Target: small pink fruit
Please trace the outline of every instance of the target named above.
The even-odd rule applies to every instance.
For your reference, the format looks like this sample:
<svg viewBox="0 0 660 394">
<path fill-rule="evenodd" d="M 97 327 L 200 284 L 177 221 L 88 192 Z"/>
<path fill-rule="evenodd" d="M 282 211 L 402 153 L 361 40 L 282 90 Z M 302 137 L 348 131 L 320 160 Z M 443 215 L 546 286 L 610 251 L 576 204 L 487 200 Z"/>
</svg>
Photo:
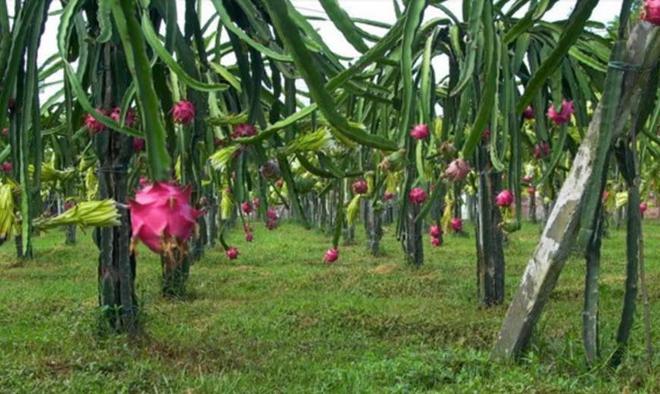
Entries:
<svg viewBox="0 0 660 394">
<path fill-rule="evenodd" d="M 392 192 L 385 191 L 383 195 L 383 201 L 389 201 L 395 198 L 395 194 Z"/>
<path fill-rule="evenodd" d="M 642 214 L 644 214 L 648 208 L 648 206 L 646 202 L 642 202 L 639 207 L 641 215 Z"/>
<path fill-rule="evenodd" d="M 512 204 L 514 199 L 513 195 L 508 189 L 504 189 L 496 196 L 495 201 L 496 205 L 497 205 L 501 207 L 508 207 Z"/>
<path fill-rule="evenodd" d="M 145 140 L 142 138 L 140 138 L 134 137 L 132 141 L 133 147 L 135 153 L 138 153 L 144 150 L 145 146 Z"/>
<path fill-rule="evenodd" d="M 232 135 L 231 133 L 232 138 L 240 138 L 249 137 L 253 136 L 257 134 L 257 131 L 255 127 L 251 124 L 250 124 L 244 123 L 246 124 L 239 124 L 235 126 Z"/>
<path fill-rule="evenodd" d="M 252 242 L 254 238 L 252 232 L 246 232 L 245 235 L 245 240 L 248 242 Z"/>
<path fill-rule="evenodd" d="M 226 251 L 226 255 L 230 260 L 234 260 L 239 256 L 239 252 L 237 248 L 232 246 L 233 247 L 229 247 Z"/>
<path fill-rule="evenodd" d="M 458 218 L 459 217 L 455 217 L 453 218 L 452 218 L 450 223 L 453 231 L 456 232 L 461 232 L 463 227 L 463 224 L 462 219 Z"/>
<path fill-rule="evenodd" d="M 660 0 L 645 0 L 644 5 L 644 9 L 641 16 L 641 19 L 646 21 L 657 26 L 660 26 Z"/>
<path fill-rule="evenodd" d="M 410 136 L 416 140 L 420 140 L 428 138 L 429 134 L 429 129 L 427 125 L 425 124 L 418 124 L 413 127 L 410 132 Z"/>
<path fill-rule="evenodd" d="M 442 242 L 440 238 L 438 237 L 432 237 L 431 242 L 434 247 L 437 247 L 441 246 Z"/>
<path fill-rule="evenodd" d="M 531 106 L 527 106 L 523 112 L 523 118 L 527 120 L 535 119 L 534 118 L 534 111 L 532 106 L 530 105 Z"/>
<path fill-rule="evenodd" d="M 460 158 L 457 158 L 450 163 L 448 167 L 445 171 L 445 176 L 450 180 L 456 182 L 464 180 L 470 170 L 469 164 L 464 160 Z"/>
<path fill-rule="evenodd" d="M 552 120 L 555 125 L 562 125 L 569 122 L 574 112 L 573 100 L 569 101 L 565 100 L 562 100 L 561 110 L 559 111 L 555 108 L 554 104 L 551 104 L 547 112 L 547 115 L 550 120 Z"/>
<path fill-rule="evenodd" d="M 246 201 L 241 204 L 241 208 L 243 212 L 244 213 L 248 215 L 252 212 L 252 205 L 248 202 Z"/>
<path fill-rule="evenodd" d="M 88 130 L 92 135 L 97 134 L 105 130 L 105 126 L 93 116 L 90 113 L 86 114 L 84 119 L 84 123 Z M 106 111 L 101 109 L 97 109 L 98 112 L 104 115 Z"/>
<path fill-rule="evenodd" d="M 339 255 L 339 251 L 335 248 L 331 248 L 326 251 L 324 257 L 324 261 L 329 264 L 334 262 L 338 259 Z"/>
<path fill-rule="evenodd" d="M 355 181 L 354 181 L 352 185 L 352 189 L 355 194 L 363 194 L 367 193 L 368 189 L 368 185 L 366 181 L 363 179 L 359 179 Z"/>
<path fill-rule="evenodd" d="M 135 125 L 137 118 L 135 111 L 132 109 L 128 109 L 125 118 L 125 125 L 129 127 L 133 127 Z M 120 122 L 121 118 L 121 110 L 119 107 L 115 107 L 110 114 L 110 117 L 116 122 Z"/>
<path fill-rule="evenodd" d="M 276 227 L 277 229 L 277 220 L 269 219 L 268 219 L 266 223 L 266 226 L 268 230 L 274 230 Z"/>
<path fill-rule="evenodd" d="M 550 154 L 550 147 L 548 143 L 544 141 L 540 141 L 542 142 L 537 143 L 534 148 L 533 155 L 537 160 L 546 157 Z"/>
<path fill-rule="evenodd" d="M 410 190 L 409 195 L 409 201 L 414 204 L 422 204 L 426 200 L 427 196 L 426 192 L 421 188 L 417 187 Z"/>
<path fill-rule="evenodd" d="M 4 173 L 11 173 L 13 169 L 13 165 L 11 162 L 7 161 L 6 160 L 3 164 L 2 162 L 1 168 Z"/>
<path fill-rule="evenodd" d="M 439 238 L 442 233 L 440 226 L 436 225 L 432 225 L 429 230 L 429 234 L 434 238 Z"/>
<path fill-rule="evenodd" d="M 278 219 L 278 215 L 276 210 L 273 208 L 269 208 L 267 211 L 266 215 L 268 219 L 272 220 L 276 220 Z"/>
<path fill-rule="evenodd" d="M 171 111 L 172 113 L 172 119 L 174 123 L 186 125 L 193 121 L 195 117 L 196 111 L 193 103 L 186 100 L 182 100 L 176 103 L 175 103 Z"/>
</svg>

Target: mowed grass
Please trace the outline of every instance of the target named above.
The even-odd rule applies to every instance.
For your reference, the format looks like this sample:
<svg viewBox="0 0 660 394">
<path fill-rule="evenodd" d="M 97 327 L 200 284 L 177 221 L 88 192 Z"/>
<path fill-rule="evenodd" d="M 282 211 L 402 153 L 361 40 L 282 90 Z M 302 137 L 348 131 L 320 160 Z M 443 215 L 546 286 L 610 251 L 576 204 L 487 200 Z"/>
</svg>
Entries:
<svg viewBox="0 0 660 394">
<path fill-rule="evenodd" d="M 192 267 L 187 300 L 171 301 L 159 296 L 160 262 L 144 248 L 140 248 L 137 283 L 142 312 L 142 334 L 137 338 L 98 335 L 97 281 L 97 253 L 89 234 L 80 234 L 76 247 L 63 246 L 64 233 L 52 232 L 37 238 L 35 260 L 16 262 L 12 242 L 0 248 L 0 392 L 261 392 L 622 392 L 660 392 L 660 358 L 657 352 L 650 370 L 645 361 L 641 307 L 637 311 L 630 349 L 621 368 L 614 371 L 606 367 L 606 362 L 590 369 L 584 364 L 581 340 L 581 318 L 584 260 L 577 254 L 569 261 L 536 330 L 531 350 L 518 364 L 506 365 L 489 362 L 489 353 L 507 306 L 479 309 L 476 298 L 473 228 L 468 227 L 469 237 L 446 236 L 443 247 L 426 249 L 426 264 L 419 270 L 403 265 L 401 249 L 389 227 L 384 238 L 385 257 L 372 257 L 365 251 L 363 230 L 358 225 L 356 245 L 341 247 L 340 261 L 328 267 L 320 259 L 331 241 L 317 229 L 307 231 L 294 224 L 284 224 L 273 233 L 256 224 L 254 242 L 248 245 L 237 230 L 228 238 L 242 252 L 238 260 L 228 261 L 219 247 L 207 251 L 206 256 Z M 621 309 L 625 271 L 625 232 L 612 230 L 603 247 L 601 287 L 601 330 L 603 361 L 611 354 Z M 660 222 L 645 222 L 646 264 L 656 349 L 660 343 Z M 507 301 L 510 300 L 539 235 L 539 227 L 530 224 L 510 236 L 507 246 Z"/>
</svg>

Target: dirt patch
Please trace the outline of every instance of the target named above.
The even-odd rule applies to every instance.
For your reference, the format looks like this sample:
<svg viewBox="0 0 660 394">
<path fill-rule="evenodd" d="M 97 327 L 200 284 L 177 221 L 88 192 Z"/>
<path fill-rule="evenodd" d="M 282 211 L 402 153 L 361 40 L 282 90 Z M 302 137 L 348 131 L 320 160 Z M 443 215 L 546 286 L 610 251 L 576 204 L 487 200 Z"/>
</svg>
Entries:
<svg viewBox="0 0 660 394">
<path fill-rule="evenodd" d="M 376 274 L 385 275 L 389 274 L 397 270 L 399 266 L 400 265 L 396 264 L 390 263 L 392 264 L 382 264 L 370 270 L 369 272 Z"/>
</svg>

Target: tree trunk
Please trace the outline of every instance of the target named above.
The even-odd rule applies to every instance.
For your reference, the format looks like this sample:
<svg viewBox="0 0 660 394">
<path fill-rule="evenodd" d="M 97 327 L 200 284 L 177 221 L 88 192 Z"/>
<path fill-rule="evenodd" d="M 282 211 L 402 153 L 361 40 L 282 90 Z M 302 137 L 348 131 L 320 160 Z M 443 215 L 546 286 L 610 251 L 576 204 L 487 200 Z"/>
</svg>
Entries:
<svg viewBox="0 0 660 394">
<path fill-rule="evenodd" d="M 479 183 L 477 200 L 476 235 L 477 259 L 477 277 L 478 299 L 482 305 L 487 307 L 503 303 L 504 297 L 504 272 L 505 266 L 503 248 L 503 234 L 500 227 L 501 217 L 499 209 L 495 204 L 495 195 L 501 187 L 501 175 L 495 172 L 490 165 L 485 148 L 480 147 L 478 152 L 477 167 L 479 174 Z"/>
</svg>

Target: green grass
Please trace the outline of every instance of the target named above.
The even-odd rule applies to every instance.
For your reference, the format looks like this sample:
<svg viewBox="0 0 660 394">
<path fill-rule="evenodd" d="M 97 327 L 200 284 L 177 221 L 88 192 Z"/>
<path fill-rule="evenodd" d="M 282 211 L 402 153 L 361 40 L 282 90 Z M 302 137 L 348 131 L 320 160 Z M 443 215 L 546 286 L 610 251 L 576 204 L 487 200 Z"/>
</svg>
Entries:
<svg viewBox="0 0 660 394">
<path fill-rule="evenodd" d="M 426 248 L 427 264 L 417 271 L 402 264 L 402 253 L 389 228 L 384 240 L 385 257 L 373 258 L 364 251 L 362 228 L 357 229 L 358 244 L 342 248 L 339 262 L 329 267 L 320 261 L 330 241 L 316 230 L 306 231 L 293 224 L 284 224 L 274 233 L 256 225 L 255 242 L 247 245 L 237 231 L 229 239 L 241 249 L 239 260 L 229 262 L 219 248 L 207 251 L 205 258 L 192 267 L 188 300 L 172 301 L 159 297 L 160 264 L 157 258 L 141 247 L 138 266 L 138 292 L 142 306 L 143 333 L 138 339 L 97 335 L 98 319 L 96 274 L 97 254 L 88 234 L 79 234 L 80 242 L 76 247 L 63 246 L 64 233 L 53 232 L 36 239 L 36 259 L 24 262 L 15 262 L 13 244 L 0 247 L 0 392 L 473 392 L 660 392 L 660 357 L 656 354 L 651 372 L 646 369 L 641 315 L 638 311 L 630 349 L 621 368 L 612 371 L 603 365 L 590 369 L 585 366 L 581 344 L 581 316 L 584 261 L 577 255 L 569 261 L 539 325 L 529 354 L 515 366 L 489 362 L 488 354 L 507 306 L 481 310 L 476 303 L 474 238 L 447 237 L 442 248 Z M 623 295 L 625 240 L 623 231 L 614 231 L 604 243 L 601 285 L 601 335 L 604 360 L 613 350 Z M 646 260 L 652 305 L 655 346 L 660 338 L 660 223 L 646 222 Z M 538 227 L 530 225 L 510 237 L 507 247 L 507 299 L 509 301 L 538 237 Z"/>
</svg>

